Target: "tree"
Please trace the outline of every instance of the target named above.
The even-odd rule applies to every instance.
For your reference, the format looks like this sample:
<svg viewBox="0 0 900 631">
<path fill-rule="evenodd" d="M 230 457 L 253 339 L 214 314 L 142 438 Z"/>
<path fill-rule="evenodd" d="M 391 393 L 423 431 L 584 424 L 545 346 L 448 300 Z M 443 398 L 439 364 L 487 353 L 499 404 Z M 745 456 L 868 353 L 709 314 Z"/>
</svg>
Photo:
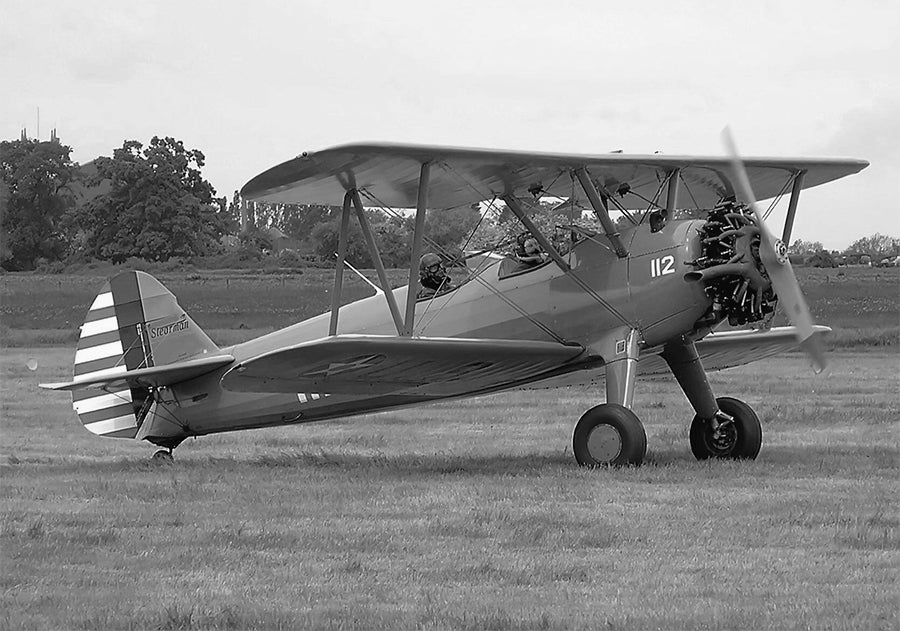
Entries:
<svg viewBox="0 0 900 631">
<path fill-rule="evenodd" d="M 822 243 L 817 241 L 813 242 L 796 239 L 790 246 L 787 253 L 801 255 L 812 254 L 824 251 L 824 247 Z"/>
<path fill-rule="evenodd" d="M 858 239 L 849 246 L 844 252 L 846 254 L 867 254 L 878 257 L 895 254 L 900 250 L 900 238 L 892 237 L 875 233 L 876 234 Z"/>
<path fill-rule="evenodd" d="M 385 267 L 406 267 L 409 263 L 413 222 L 413 218 L 390 216 L 379 210 L 370 208 L 365 210 L 367 220 L 374 236 L 382 262 Z M 341 209 L 334 209 L 330 217 L 314 225 L 304 244 L 304 250 L 316 254 L 323 263 L 330 265 L 336 261 L 335 254 L 338 250 L 341 221 Z M 354 212 L 350 219 L 347 253 L 347 260 L 353 265 L 359 267 L 372 267 L 374 263 Z"/>
<path fill-rule="evenodd" d="M 58 260 L 66 253 L 67 240 L 61 229 L 62 218 L 74 203 L 74 197 L 68 187 L 74 179 L 77 165 L 70 160 L 71 148 L 56 141 L 40 142 L 23 138 L 22 140 L 0 142 L 0 178 L 4 205 L 0 214 L 0 266 L 8 270 L 31 270 L 39 258 Z"/>
<path fill-rule="evenodd" d="M 564 235 L 567 231 L 558 232 L 558 227 L 577 225 L 585 229 L 597 232 L 603 232 L 602 226 L 593 214 L 585 212 L 577 205 L 553 202 L 546 200 L 520 200 L 526 213 L 538 229 L 552 241 L 558 235 Z M 494 211 L 494 220 L 504 239 L 495 240 L 484 245 L 496 244 L 502 241 L 513 243 L 518 235 L 526 232 L 526 228 L 509 208 L 504 207 L 499 213 Z M 614 221 L 617 229 L 624 230 L 634 226 L 623 214 Z M 492 218 L 488 216 L 481 224 L 489 224 Z M 498 230 L 489 230 L 490 235 L 496 234 Z"/>
<path fill-rule="evenodd" d="M 317 224 L 312 230 L 307 241 L 309 250 L 318 256 L 321 261 L 327 265 L 333 265 L 336 260 L 335 255 L 338 251 L 341 223 L 341 217 L 339 213 L 338 215 L 325 222 Z M 372 262 L 363 234 L 355 217 L 350 217 L 346 260 L 356 267 L 372 267 Z M 369 211 L 369 217 L 371 222 L 373 212 Z"/>
<path fill-rule="evenodd" d="M 96 258 L 120 263 L 132 256 L 153 261 L 165 261 L 173 257 L 186 257 L 206 254 L 215 250 L 227 226 L 226 213 L 221 211 L 213 188 L 202 176 L 200 171 L 205 159 L 201 151 L 186 149 L 182 142 L 170 137 L 153 137 L 147 149 L 138 141 L 125 141 L 122 147 L 115 150 L 112 158 L 102 157 L 94 161 L 98 171 L 90 183 L 96 185 L 106 179 L 110 184 L 110 190 L 93 198 L 77 210 L 76 223 L 84 232 L 84 246 L 87 254 Z"/>
<path fill-rule="evenodd" d="M 240 195 L 239 190 L 234 190 L 232 201 L 227 205 L 225 214 L 228 222 L 229 233 L 237 233 L 242 232 L 246 229 L 244 213 L 247 211 L 247 204 Z"/>
<path fill-rule="evenodd" d="M 833 268 L 837 266 L 833 256 L 828 252 L 822 249 L 806 257 L 805 264 L 817 268 Z"/>
<path fill-rule="evenodd" d="M 478 205 L 428 211 L 425 224 L 425 234 L 428 240 L 424 246 L 426 250 L 436 249 L 438 254 L 448 255 L 452 258 L 456 256 L 462 247 L 466 246 L 473 231 L 479 223 L 481 216 L 480 209 Z"/>
</svg>

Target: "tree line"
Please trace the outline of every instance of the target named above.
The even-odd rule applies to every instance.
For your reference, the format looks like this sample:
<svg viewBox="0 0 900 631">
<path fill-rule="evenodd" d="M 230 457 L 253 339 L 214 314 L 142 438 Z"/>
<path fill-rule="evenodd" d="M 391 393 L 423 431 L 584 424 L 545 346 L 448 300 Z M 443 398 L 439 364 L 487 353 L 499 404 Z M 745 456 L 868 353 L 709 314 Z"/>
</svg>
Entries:
<svg viewBox="0 0 900 631">
<path fill-rule="evenodd" d="M 798 239 L 791 243 L 788 252 L 792 261 L 802 262 L 815 267 L 834 267 L 847 263 L 860 263 L 879 264 L 887 259 L 891 265 L 896 265 L 895 261 L 900 255 L 900 239 L 875 232 L 872 236 L 859 238 L 842 251 L 826 249 L 821 242 Z"/>
<path fill-rule="evenodd" d="M 103 156 L 82 166 L 71 160 L 72 149 L 54 137 L 49 141 L 29 140 L 24 133 L 20 140 L 0 142 L 0 267 L 8 271 L 26 271 L 52 264 L 105 261 L 118 264 L 135 259 L 153 262 L 206 260 L 210 266 L 228 267 L 234 264 L 258 263 L 272 258 L 295 265 L 332 265 L 338 246 L 341 208 L 332 206 L 305 206 L 250 203 L 235 191 L 231 200 L 216 196 L 216 191 L 202 175 L 205 154 L 172 137 L 153 137 L 147 145 L 129 139 L 109 157 Z M 522 226 L 501 207 L 490 213 L 478 204 L 426 214 L 426 247 L 452 258 L 464 247 L 474 249 L 510 243 Z M 386 266 L 403 267 L 409 264 L 413 218 L 387 209 L 365 210 Z M 879 256 L 900 250 L 900 240 L 877 234 L 857 241 L 845 250 Z M 369 267 L 373 264 L 357 221 L 351 221 L 347 259 L 356 266 Z M 535 201 L 544 208 L 534 218 L 541 228 L 552 232 L 555 224 L 573 221 L 572 210 Z M 799 240 L 791 245 L 792 254 L 824 251 L 820 243 Z"/>
<path fill-rule="evenodd" d="M 43 143 L 23 136 L 21 140 L 0 142 L 0 265 L 6 271 L 24 271 L 58 262 L 108 261 L 116 264 L 135 259 L 153 262 L 186 261 L 204 257 L 214 265 L 263 261 L 281 253 L 281 259 L 294 263 L 332 265 L 338 245 L 341 207 L 261 204 L 241 199 L 236 190 L 231 201 L 219 196 L 202 174 L 205 154 L 171 137 L 153 137 L 147 145 L 129 139 L 109 157 L 101 157 L 83 166 L 71 161 L 71 148 L 55 139 Z M 380 252 L 386 266 L 406 266 L 409 262 L 413 219 L 387 210 L 366 209 L 367 218 L 378 240 Z M 428 212 L 426 230 L 431 248 L 448 253 L 461 246 L 482 218 L 478 205 L 441 212 Z M 360 228 L 354 219 L 349 237 L 348 260 L 356 266 L 369 267 L 373 265 Z"/>
</svg>

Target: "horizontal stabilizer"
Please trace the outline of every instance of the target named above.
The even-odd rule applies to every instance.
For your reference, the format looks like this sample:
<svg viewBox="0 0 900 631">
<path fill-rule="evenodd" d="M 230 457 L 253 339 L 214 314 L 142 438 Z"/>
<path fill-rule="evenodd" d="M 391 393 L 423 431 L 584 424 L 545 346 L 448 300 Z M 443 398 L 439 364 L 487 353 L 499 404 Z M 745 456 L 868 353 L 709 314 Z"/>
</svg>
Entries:
<svg viewBox="0 0 900 631">
<path fill-rule="evenodd" d="M 85 378 L 75 378 L 72 382 L 40 384 L 42 388 L 55 390 L 74 391 L 92 388 L 113 389 L 129 387 L 151 387 L 168 386 L 197 377 L 234 362 L 234 357 L 230 355 L 219 355 L 211 357 L 204 357 L 173 364 L 130 370 L 123 365 L 92 373 Z"/>
<path fill-rule="evenodd" d="M 321 339 L 268 353 L 241 363 L 227 372 L 221 382 L 225 389 L 236 391 L 293 393 L 312 392 L 327 394 L 380 394 L 401 392 L 429 396 L 481 391 L 525 380 L 558 368 L 582 354 L 585 350 L 580 346 L 570 346 L 552 342 L 446 338 L 412 338 L 387 336 L 341 335 Z"/>
</svg>

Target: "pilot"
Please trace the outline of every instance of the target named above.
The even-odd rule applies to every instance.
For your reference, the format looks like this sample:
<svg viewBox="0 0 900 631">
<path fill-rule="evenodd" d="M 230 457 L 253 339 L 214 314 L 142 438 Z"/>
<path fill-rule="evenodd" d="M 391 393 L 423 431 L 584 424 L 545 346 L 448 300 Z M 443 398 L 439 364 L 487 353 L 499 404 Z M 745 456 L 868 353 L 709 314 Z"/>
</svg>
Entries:
<svg viewBox="0 0 900 631">
<path fill-rule="evenodd" d="M 530 234 L 528 232 L 524 232 L 517 235 L 516 240 L 516 246 L 514 251 L 514 255 L 517 259 L 526 255 L 524 247 L 525 241 L 529 238 Z"/>
<path fill-rule="evenodd" d="M 517 255 L 517 260 L 522 264 L 529 267 L 537 265 L 544 262 L 544 258 L 538 241 L 533 237 L 529 237 L 524 242 L 522 249 L 522 253 Z"/>
<path fill-rule="evenodd" d="M 422 256 L 419 263 L 420 287 L 417 293 L 417 299 L 431 298 L 440 293 L 443 293 L 454 288 L 441 259 L 438 255 L 429 252 Z"/>
<path fill-rule="evenodd" d="M 665 226 L 668 220 L 668 210 L 664 209 L 658 210 L 650 213 L 649 223 L 651 229 L 651 233 L 655 233 L 661 231 Z"/>
</svg>

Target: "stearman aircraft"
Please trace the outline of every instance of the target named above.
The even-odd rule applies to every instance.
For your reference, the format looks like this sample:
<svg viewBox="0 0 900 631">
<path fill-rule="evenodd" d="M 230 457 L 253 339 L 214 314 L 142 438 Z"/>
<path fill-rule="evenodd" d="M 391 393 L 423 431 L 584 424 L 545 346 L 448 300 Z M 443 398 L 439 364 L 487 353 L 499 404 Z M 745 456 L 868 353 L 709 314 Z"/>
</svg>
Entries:
<svg viewBox="0 0 900 631">
<path fill-rule="evenodd" d="M 304 423 L 515 389 L 605 383 L 605 402 L 585 412 L 574 426 L 573 453 L 584 466 L 640 464 L 648 444 L 642 423 L 632 410 L 637 376 L 673 375 L 695 411 L 689 434 L 691 451 L 698 458 L 753 459 L 763 443 L 760 420 L 747 403 L 714 393 L 705 373 L 760 360 L 800 344 L 820 371 L 826 365 L 819 336 L 829 329 L 813 324 L 786 253 L 801 190 L 862 171 L 869 163 L 856 159 L 768 158 L 707 157 L 611 154 L 573 155 L 388 144 L 360 144 L 304 153 L 253 178 L 241 191 L 246 199 L 273 203 L 343 205 L 331 311 L 236 346 L 220 349 L 180 307 L 174 296 L 149 274 L 128 271 L 109 279 L 93 302 L 80 332 L 72 382 L 43 386 L 72 392 L 75 411 L 87 429 L 102 436 L 143 440 L 163 448 L 153 458 L 171 459 L 171 451 L 187 438 L 228 431 Z M 498 252 L 483 252 L 465 257 L 465 276 L 423 298 L 417 298 L 419 257 L 434 250 L 425 236 L 425 212 L 478 204 L 487 212 L 500 201 L 516 216 L 542 253 L 527 266 Z M 390 288 L 365 206 L 416 210 L 408 287 Z M 381 286 L 374 296 L 341 306 L 349 230 L 354 214 L 366 241 Z M 593 212 L 596 229 L 566 225 L 563 239 L 535 225 L 527 201 L 552 198 Z M 780 240 L 771 234 L 753 195 L 765 199 L 791 196 Z M 778 303 L 794 326 L 770 327 Z M 751 330 L 720 330 L 724 323 L 756 326 Z M 614 212 L 625 217 L 625 227 L 611 219 Z"/>
</svg>

